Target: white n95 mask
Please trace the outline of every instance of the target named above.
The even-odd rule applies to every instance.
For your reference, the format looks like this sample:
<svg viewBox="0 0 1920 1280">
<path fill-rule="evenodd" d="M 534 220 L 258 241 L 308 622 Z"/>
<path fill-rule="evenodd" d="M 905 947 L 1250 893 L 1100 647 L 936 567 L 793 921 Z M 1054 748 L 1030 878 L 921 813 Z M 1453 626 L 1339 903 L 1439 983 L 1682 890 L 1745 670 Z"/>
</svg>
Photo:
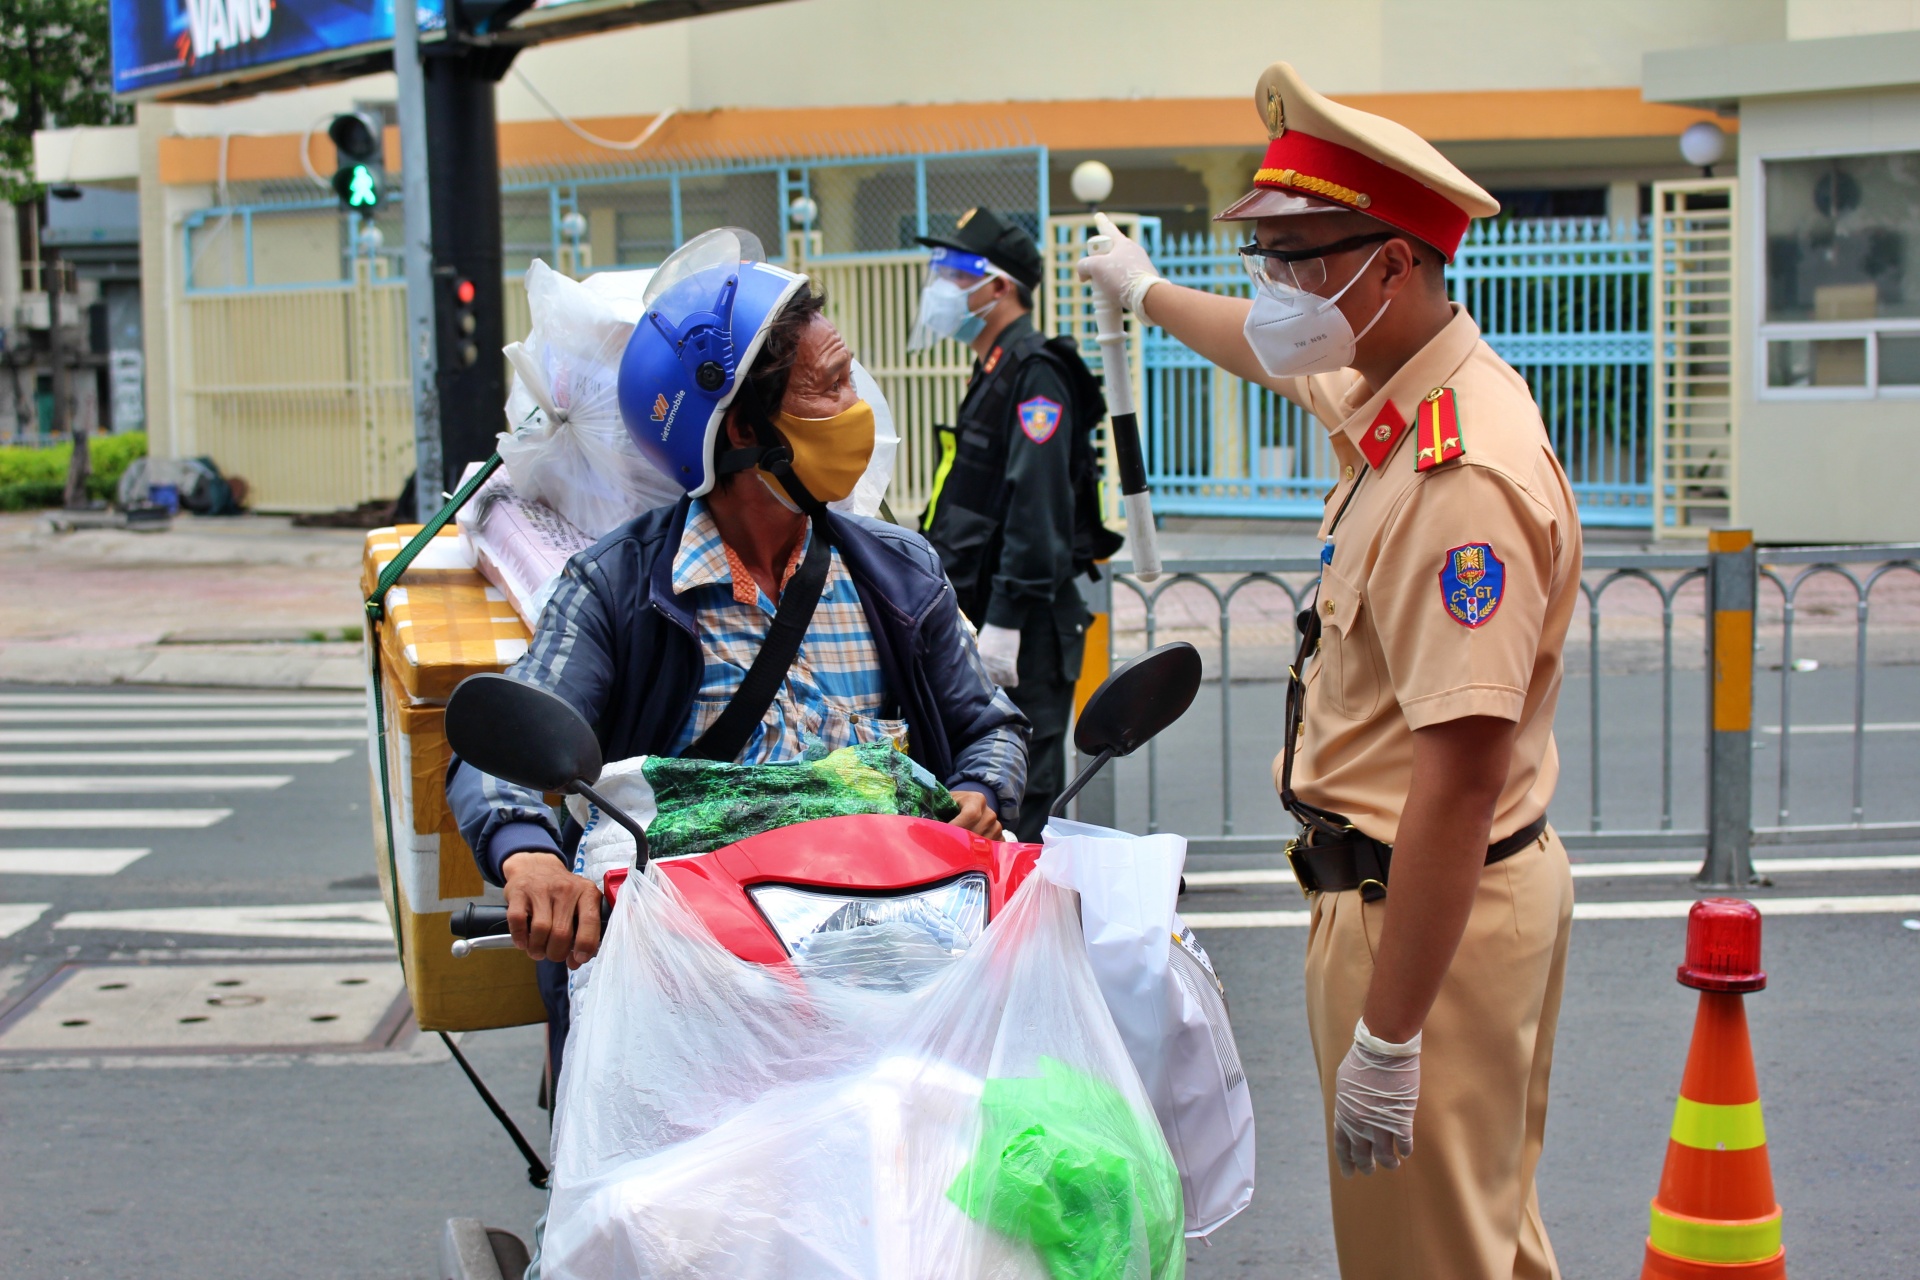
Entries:
<svg viewBox="0 0 1920 1280">
<path fill-rule="evenodd" d="M 1257 280 L 1252 306 L 1242 331 L 1263 369 L 1272 377 L 1302 376 L 1335 371 L 1351 365 L 1359 338 L 1375 325 L 1392 300 L 1385 302 L 1357 335 L 1336 304 L 1378 255 L 1378 247 L 1344 288 L 1331 297 L 1323 297 L 1286 285 Z"/>
</svg>

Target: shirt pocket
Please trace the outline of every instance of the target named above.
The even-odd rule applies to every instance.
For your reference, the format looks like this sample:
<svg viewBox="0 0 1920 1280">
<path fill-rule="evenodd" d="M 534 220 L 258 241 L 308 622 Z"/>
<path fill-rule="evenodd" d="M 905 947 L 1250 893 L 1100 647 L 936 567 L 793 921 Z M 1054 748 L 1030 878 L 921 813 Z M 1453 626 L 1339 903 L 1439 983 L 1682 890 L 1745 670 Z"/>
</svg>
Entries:
<svg viewBox="0 0 1920 1280">
<path fill-rule="evenodd" d="M 1317 601 L 1321 630 L 1319 657 L 1325 702 L 1335 714 L 1351 720 L 1368 720 L 1379 707 L 1384 682 L 1380 657 L 1362 589 L 1329 565 L 1324 568 Z"/>
</svg>

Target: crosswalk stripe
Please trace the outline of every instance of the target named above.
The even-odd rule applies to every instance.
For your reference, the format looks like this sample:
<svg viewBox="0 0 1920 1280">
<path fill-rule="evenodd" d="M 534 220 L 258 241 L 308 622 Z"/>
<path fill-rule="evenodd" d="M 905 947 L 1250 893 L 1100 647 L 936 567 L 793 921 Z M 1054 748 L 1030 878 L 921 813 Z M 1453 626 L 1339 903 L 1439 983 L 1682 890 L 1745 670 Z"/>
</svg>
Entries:
<svg viewBox="0 0 1920 1280">
<path fill-rule="evenodd" d="M 1851 897 L 1768 898 L 1755 900 L 1763 917 L 1920 912 L 1920 895 L 1864 895 Z M 1697 899 L 1688 898 L 1671 900 L 1575 903 L 1575 920 L 1635 920 L 1685 918 Z M 1310 921 L 1310 910 L 1277 911 L 1207 912 L 1180 913 L 1183 921 L 1197 930 L 1220 929 L 1307 927 Z"/>
<path fill-rule="evenodd" d="M 0 752 L 0 769 L 41 767 L 132 766 L 178 767 L 182 766 L 326 764 L 335 763 L 357 753 L 350 749 L 266 749 L 227 750 L 105 751 L 60 751 Z"/>
<path fill-rule="evenodd" d="M 201 743 L 358 741 L 367 738 L 365 727 L 326 727 L 290 725 L 286 726 L 178 728 L 113 728 L 62 730 L 40 729 L 0 729 L 0 745 L 47 745 Z"/>
<path fill-rule="evenodd" d="M 56 777 L 0 776 L 0 795 L 68 795 L 197 792 L 215 790 L 276 790 L 292 781 L 291 775 L 102 775 Z"/>
<path fill-rule="evenodd" d="M 0 848 L 0 874 L 105 876 L 115 874 L 152 852 L 146 848 Z"/>
<path fill-rule="evenodd" d="M 1807 734 L 1818 735 L 1851 735 L 1855 730 L 1855 724 L 1847 723 L 1794 724 L 1790 728 L 1790 732 L 1795 735 Z M 1920 732 L 1920 722 L 1867 722 L 1860 726 L 1867 733 L 1897 733 Z M 1778 736 L 1782 731 L 1780 725 L 1762 725 L 1759 732 Z"/>
<path fill-rule="evenodd" d="M 383 905 L 377 901 L 246 907 L 164 908 L 75 912 L 63 916 L 53 925 L 56 930 L 106 930 L 157 933 L 273 938 L 300 938 L 358 942 L 391 942 L 392 934 Z"/>
<path fill-rule="evenodd" d="M 34 923 L 52 906 L 48 903 L 0 903 L 0 939 L 11 937 Z"/>
<path fill-rule="evenodd" d="M 294 721 L 317 720 L 332 721 L 365 719 L 365 707 L 313 708 L 303 706 L 274 708 L 239 707 L 226 709 L 187 708 L 153 708 L 114 710 L 99 710 L 50 708 L 37 710 L 0 709 L 0 723 L 120 724 L 197 722 Z"/>
<path fill-rule="evenodd" d="M 1920 870 L 1920 855 L 1847 856 L 1757 859 L 1753 866 L 1762 874 Z M 1700 869 L 1700 860 L 1687 860 L 1574 863 L 1571 868 L 1574 878 L 1600 878 L 1692 875 Z M 1187 872 L 1184 878 L 1190 888 L 1294 884 L 1295 878 L 1288 869 L 1248 869 L 1244 870 Z"/>
<path fill-rule="evenodd" d="M 188 829 L 209 827 L 227 818 L 233 811 L 227 808 L 205 809 L 194 808 L 174 809 L 145 808 L 137 809 L 0 809 L 0 830 L 117 830 L 151 828 L 160 829 Z"/>
<path fill-rule="evenodd" d="M 36 694 L 0 693 L 0 707 L 271 707 L 276 706 L 365 708 L 365 697 L 358 695 L 332 696 L 290 695 L 281 696 L 142 694 Z"/>
</svg>

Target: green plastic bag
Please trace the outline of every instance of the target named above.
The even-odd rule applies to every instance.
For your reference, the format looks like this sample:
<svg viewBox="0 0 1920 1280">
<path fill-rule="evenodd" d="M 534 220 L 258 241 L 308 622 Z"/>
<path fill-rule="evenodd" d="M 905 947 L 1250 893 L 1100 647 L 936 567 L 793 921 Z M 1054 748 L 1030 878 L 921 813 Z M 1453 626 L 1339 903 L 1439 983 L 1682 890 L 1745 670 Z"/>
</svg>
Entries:
<svg viewBox="0 0 1920 1280">
<path fill-rule="evenodd" d="M 1054 1280 L 1176 1280 L 1184 1275 L 1184 1212 L 1178 1172 L 1152 1115 L 1142 1117 L 1117 1090 L 1058 1061 L 1042 1057 L 1039 1077 L 987 1079 L 982 1097 L 983 1127 L 976 1153 L 948 1188 L 947 1196 L 970 1217 L 1007 1236 L 1031 1244 Z"/>
<path fill-rule="evenodd" d="M 827 751 L 818 745 L 800 760 L 786 763 L 750 765 L 658 756 L 648 757 L 641 771 L 654 793 L 657 815 L 646 830 L 652 857 L 667 858 L 702 853 L 766 831 L 819 818 L 857 814 L 909 815 L 949 821 L 960 809 L 944 786 L 889 742 L 876 742 Z"/>
</svg>

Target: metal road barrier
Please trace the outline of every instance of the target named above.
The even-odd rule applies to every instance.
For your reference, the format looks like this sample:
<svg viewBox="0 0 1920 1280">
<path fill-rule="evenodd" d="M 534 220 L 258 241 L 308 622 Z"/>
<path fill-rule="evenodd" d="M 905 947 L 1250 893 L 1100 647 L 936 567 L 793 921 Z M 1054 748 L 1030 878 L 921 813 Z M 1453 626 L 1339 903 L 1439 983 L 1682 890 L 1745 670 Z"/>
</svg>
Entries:
<svg viewBox="0 0 1920 1280">
<path fill-rule="evenodd" d="M 1893 821 L 1866 820 L 1867 733 L 1878 726 L 1868 723 L 1869 634 L 1876 589 L 1904 573 L 1920 587 L 1920 544 L 1756 549 L 1747 531 L 1716 531 L 1704 552 L 1591 551 L 1585 556 L 1581 586 L 1585 616 L 1570 625 L 1567 677 L 1584 680 L 1585 726 L 1571 726 L 1584 739 L 1588 796 L 1586 830 L 1572 829 L 1562 809 L 1560 834 L 1570 849 L 1699 849 L 1705 852 L 1701 883 L 1728 886 L 1752 881 L 1751 846 L 1920 838 L 1920 814 Z M 1281 684 L 1292 649 L 1292 629 L 1267 637 L 1267 661 L 1250 663 L 1246 645 L 1236 656 L 1234 604 L 1249 589 L 1277 590 L 1293 615 L 1309 600 L 1320 568 L 1317 556 L 1212 558 L 1171 561 L 1151 587 L 1132 577 L 1124 560 L 1092 588 L 1094 613 L 1113 616 L 1105 631 L 1109 662 L 1168 638 L 1170 599 L 1198 600 L 1206 635 L 1197 635 L 1192 608 L 1179 630 L 1212 650 L 1208 675 L 1222 691 L 1215 730 L 1220 792 L 1218 831 L 1186 830 L 1193 854 L 1278 852 L 1293 830 L 1242 831 L 1232 768 L 1237 686 Z M 1850 638 L 1843 621 L 1823 631 L 1826 652 L 1851 655 L 1851 724 L 1796 724 L 1794 686 L 1809 583 L 1832 583 L 1852 610 Z M 1849 820 L 1837 823 L 1794 822 L 1793 740 L 1797 732 L 1851 735 Z M 1622 751 L 1659 763 L 1657 825 L 1609 827 L 1604 820 L 1607 769 L 1621 764 Z M 1614 687 L 1623 677 L 1607 665 L 1633 647 L 1659 685 L 1658 729 L 1623 742 L 1602 739 L 1618 713 Z M 1676 719 L 1694 673 L 1676 661 L 1676 630 L 1700 637 L 1704 748 L 1698 766 L 1676 752 Z M 1778 725 L 1755 726 L 1757 648 L 1779 656 Z M 1147 829 L 1161 829 L 1164 748 L 1149 744 L 1144 765 Z M 1642 586 L 1639 636 L 1603 636 L 1603 617 L 1624 623 L 1630 583 Z M 1701 825 L 1676 824 L 1676 784 L 1705 791 Z M 1083 794 L 1080 816 L 1089 822 L 1115 821 L 1115 790 Z M 1773 825 L 1753 820 L 1755 772 L 1774 774 Z M 1882 632 L 1920 649 L 1920 618 L 1902 617 Z M 1756 737 L 1779 758 L 1772 768 L 1756 763 Z M 1567 743 L 1570 693 L 1561 695 L 1561 742 Z M 1264 673 L 1236 675 L 1236 657 Z M 1824 602 L 1817 608 L 1837 617 L 1840 606 Z M 1267 748 L 1278 750 L 1278 728 Z"/>
</svg>

